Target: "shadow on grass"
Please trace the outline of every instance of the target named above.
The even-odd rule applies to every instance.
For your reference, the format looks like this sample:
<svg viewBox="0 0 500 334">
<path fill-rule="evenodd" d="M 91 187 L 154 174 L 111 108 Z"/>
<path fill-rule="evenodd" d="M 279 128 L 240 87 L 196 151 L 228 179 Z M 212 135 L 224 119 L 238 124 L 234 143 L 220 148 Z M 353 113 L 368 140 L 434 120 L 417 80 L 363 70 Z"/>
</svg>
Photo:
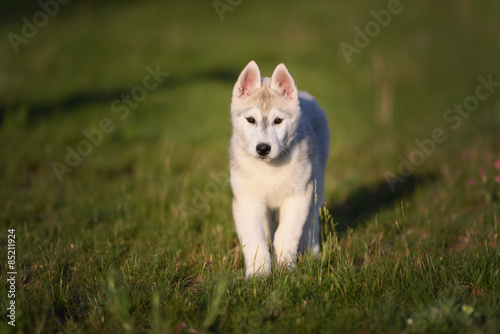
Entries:
<svg viewBox="0 0 500 334">
<path fill-rule="evenodd" d="M 0 127 L 2 125 L 5 115 L 9 113 L 15 113 L 22 109 L 26 109 L 26 124 L 34 124 L 38 121 L 60 114 L 68 113 L 75 109 L 88 105 L 102 103 L 111 105 L 114 100 L 119 99 L 130 98 L 131 90 L 136 86 L 132 86 L 127 89 L 119 89 L 112 91 L 97 90 L 97 91 L 78 92 L 64 99 L 57 101 L 32 104 L 20 101 L 6 104 L 0 102 Z M 160 90 L 171 89 L 180 86 L 209 81 L 227 82 L 232 84 L 236 81 L 239 74 L 239 69 L 223 68 L 216 68 L 208 71 L 202 71 L 188 75 L 170 74 L 155 90 Z M 139 86 L 143 81 L 138 81 Z"/>
<path fill-rule="evenodd" d="M 26 109 L 26 124 L 33 124 L 39 121 L 52 116 L 70 111 L 79 107 L 96 103 L 111 103 L 114 99 L 119 98 L 122 94 L 126 94 L 125 91 L 115 91 L 111 92 L 103 91 L 95 91 L 91 92 L 87 92 L 77 93 L 65 99 L 59 101 L 35 104 L 26 104 L 19 101 L 9 105 L 4 105 L 0 104 L 0 126 L 1 126 L 5 115 L 9 113 L 15 113 L 22 109 Z"/>
<path fill-rule="evenodd" d="M 435 182 L 438 178 L 436 174 L 431 174 L 427 175 L 412 175 L 406 178 L 404 183 L 399 182 L 394 185 L 394 190 L 392 190 L 386 180 L 379 181 L 375 186 L 371 187 L 362 186 L 349 195 L 343 202 L 337 203 L 333 200 L 329 201 L 334 205 L 329 205 L 328 209 L 332 215 L 335 223 L 337 223 L 335 229 L 337 233 L 343 233 L 349 228 L 354 229 L 357 225 L 373 218 L 382 209 L 391 207 L 400 202 L 402 198 L 411 196 L 418 186 Z"/>
</svg>

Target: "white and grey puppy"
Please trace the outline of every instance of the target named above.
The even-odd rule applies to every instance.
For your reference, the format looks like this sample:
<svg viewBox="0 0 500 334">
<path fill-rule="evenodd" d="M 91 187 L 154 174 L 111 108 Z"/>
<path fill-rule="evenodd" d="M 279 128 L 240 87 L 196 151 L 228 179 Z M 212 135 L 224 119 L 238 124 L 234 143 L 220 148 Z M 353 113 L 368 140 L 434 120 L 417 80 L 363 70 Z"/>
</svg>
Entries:
<svg viewBox="0 0 500 334">
<path fill-rule="evenodd" d="M 320 250 L 319 241 L 320 232 L 318 210 L 323 203 L 324 185 L 324 173 L 329 151 L 329 132 L 326 116 L 313 97 L 306 93 L 298 91 L 293 79 L 284 64 L 278 65 L 271 77 L 261 79 L 260 70 L 255 62 L 251 61 L 241 73 L 233 89 L 231 111 L 233 131 L 230 143 L 230 161 L 231 183 L 234 196 L 233 203 L 233 213 L 245 260 L 247 277 L 256 274 L 269 274 L 274 261 L 279 265 L 285 264 L 292 268 L 299 251 L 318 254 Z M 277 211 L 279 211 L 279 225 L 276 230 Z"/>
</svg>

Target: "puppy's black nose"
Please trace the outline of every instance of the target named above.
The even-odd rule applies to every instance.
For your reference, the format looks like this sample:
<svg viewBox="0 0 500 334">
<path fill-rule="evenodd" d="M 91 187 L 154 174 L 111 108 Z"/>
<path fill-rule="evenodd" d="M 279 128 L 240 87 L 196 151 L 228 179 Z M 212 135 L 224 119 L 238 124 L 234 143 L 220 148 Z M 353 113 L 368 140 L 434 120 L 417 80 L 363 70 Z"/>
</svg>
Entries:
<svg viewBox="0 0 500 334">
<path fill-rule="evenodd" d="M 267 144 L 261 143 L 257 145 L 256 148 L 257 153 L 261 156 L 265 156 L 268 155 L 271 149 L 271 146 Z"/>
</svg>

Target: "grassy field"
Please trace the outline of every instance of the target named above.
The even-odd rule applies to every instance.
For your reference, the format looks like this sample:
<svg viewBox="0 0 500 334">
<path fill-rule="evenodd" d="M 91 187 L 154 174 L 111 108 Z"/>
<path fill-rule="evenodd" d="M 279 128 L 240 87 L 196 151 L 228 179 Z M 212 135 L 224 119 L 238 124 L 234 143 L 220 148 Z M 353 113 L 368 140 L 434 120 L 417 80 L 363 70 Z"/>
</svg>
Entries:
<svg viewBox="0 0 500 334">
<path fill-rule="evenodd" d="M 36 1 L 0 2 L 0 143 L 0 246 L 1 271 L 0 326 L 1 333 L 315 333 L 498 333 L 500 329 L 500 261 L 498 232 L 500 220 L 500 83 L 498 24 L 499 3 L 495 1 L 460 1 L 441 3 L 430 1 L 373 1 L 364 3 L 285 1 L 221 1 L 217 10 L 212 1 L 108 1 L 75 1 L 45 10 Z M 227 147 L 231 131 L 229 109 L 232 88 L 240 71 L 253 58 L 267 77 L 280 61 L 287 65 L 300 89 L 312 93 L 327 113 L 331 134 L 331 152 L 326 174 L 325 213 L 322 217 L 322 250 L 320 258 L 301 257 L 293 271 L 276 271 L 268 278 L 244 280 L 244 261 L 232 220 Z M 15 235 L 15 275 L 8 275 L 8 235 Z M 15 327 L 8 324 L 9 305 L 15 299 Z M 348 44 L 357 50 L 346 58 L 340 46 Z"/>
</svg>

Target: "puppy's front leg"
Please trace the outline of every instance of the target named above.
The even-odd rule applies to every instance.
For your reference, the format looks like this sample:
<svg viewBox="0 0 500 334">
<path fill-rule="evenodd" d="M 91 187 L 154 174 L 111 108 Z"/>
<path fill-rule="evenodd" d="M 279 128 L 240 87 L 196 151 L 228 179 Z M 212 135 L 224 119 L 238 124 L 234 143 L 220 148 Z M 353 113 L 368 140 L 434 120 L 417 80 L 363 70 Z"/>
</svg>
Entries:
<svg viewBox="0 0 500 334">
<path fill-rule="evenodd" d="M 267 209 L 264 204 L 249 198 L 238 197 L 233 199 L 233 213 L 236 225 L 237 232 L 241 241 L 242 248 L 245 260 L 246 272 L 247 278 L 256 274 L 269 274 L 271 271 L 271 258 L 268 246 L 268 241 L 266 237 L 268 234 L 268 223 Z"/>
<path fill-rule="evenodd" d="M 313 185 L 308 184 L 304 192 L 300 194 L 292 195 L 285 199 L 280 209 L 280 213 L 279 226 L 275 235 L 273 244 L 276 258 L 279 265 L 287 264 L 290 268 L 294 266 L 300 240 L 303 233 L 309 233 L 304 228 L 308 219 L 312 219 L 312 213 L 311 206 L 313 190 Z"/>
</svg>

